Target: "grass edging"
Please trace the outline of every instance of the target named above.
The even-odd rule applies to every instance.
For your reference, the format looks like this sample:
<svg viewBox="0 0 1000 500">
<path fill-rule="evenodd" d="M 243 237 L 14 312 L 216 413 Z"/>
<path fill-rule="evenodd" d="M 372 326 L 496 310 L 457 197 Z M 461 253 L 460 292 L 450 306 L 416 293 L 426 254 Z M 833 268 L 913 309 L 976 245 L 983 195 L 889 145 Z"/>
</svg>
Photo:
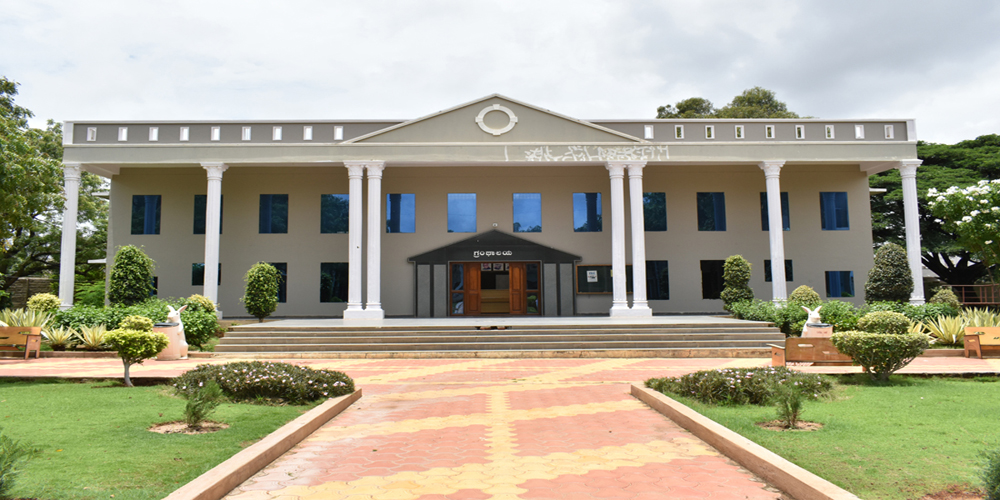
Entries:
<svg viewBox="0 0 1000 500">
<path fill-rule="evenodd" d="M 286 452 L 331 419 L 343 411 L 362 396 L 362 390 L 358 389 L 351 394 L 331 399 L 316 407 L 282 427 L 171 493 L 163 500 L 218 500 Z"/>
<path fill-rule="evenodd" d="M 798 500 L 860 500 L 857 496 L 802 468 L 684 405 L 654 390 L 631 384 L 631 394 L 648 405 L 774 486 Z"/>
</svg>

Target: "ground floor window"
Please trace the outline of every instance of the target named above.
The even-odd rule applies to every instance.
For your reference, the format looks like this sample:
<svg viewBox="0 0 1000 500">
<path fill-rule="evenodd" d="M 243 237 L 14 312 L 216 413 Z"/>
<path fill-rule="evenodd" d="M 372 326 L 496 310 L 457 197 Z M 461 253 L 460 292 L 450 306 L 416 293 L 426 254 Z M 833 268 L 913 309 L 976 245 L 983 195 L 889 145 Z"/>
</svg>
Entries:
<svg viewBox="0 0 1000 500">
<path fill-rule="evenodd" d="M 333 302 L 347 302 L 348 284 L 348 276 L 349 270 L 348 263 L 321 263 L 320 292 L 320 302 L 326 303 Z"/>
<path fill-rule="evenodd" d="M 723 274 L 724 260 L 702 260 L 700 263 L 702 278 L 703 299 L 720 299 L 724 284 Z"/>
<path fill-rule="evenodd" d="M 792 260 L 785 259 L 785 274 L 786 282 L 790 282 L 793 281 L 793 269 Z M 771 260 L 764 260 L 764 274 L 765 282 L 772 282 L 772 267 Z"/>
<path fill-rule="evenodd" d="M 269 263 L 277 269 L 279 275 L 278 300 L 279 303 L 285 303 L 287 300 L 287 263 Z"/>
<path fill-rule="evenodd" d="M 826 291 L 827 297 L 855 297 L 853 277 L 853 271 L 825 271 L 826 281 Z"/>
<path fill-rule="evenodd" d="M 669 282 L 668 261 L 656 261 L 646 260 L 646 266 L 647 300 L 669 300 Z"/>
<path fill-rule="evenodd" d="M 193 263 L 192 266 L 192 286 L 204 286 L 205 263 Z M 219 263 L 218 268 L 218 285 L 221 285 L 221 263 Z"/>
</svg>

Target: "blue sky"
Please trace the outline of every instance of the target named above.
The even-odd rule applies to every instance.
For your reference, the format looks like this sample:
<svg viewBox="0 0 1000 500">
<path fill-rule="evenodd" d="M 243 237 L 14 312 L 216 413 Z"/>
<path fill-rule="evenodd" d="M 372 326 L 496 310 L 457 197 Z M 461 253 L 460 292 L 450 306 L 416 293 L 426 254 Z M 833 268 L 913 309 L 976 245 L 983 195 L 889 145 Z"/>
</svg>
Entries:
<svg viewBox="0 0 1000 500">
<path fill-rule="evenodd" d="M 0 74 L 22 83 L 18 103 L 36 112 L 35 127 L 47 120 L 294 119 L 415 118 L 495 92 L 578 118 L 639 118 L 655 116 L 656 107 L 696 95 L 722 105 L 744 89 L 759 85 L 773 90 L 798 114 L 830 118 L 915 118 L 920 139 L 949 143 L 1000 130 L 1000 3 L 987 1 L 938 2 L 920 1 L 755 2 L 737 1 L 442 1 L 180 1 L 176 2 L 0 0 Z"/>
</svg>

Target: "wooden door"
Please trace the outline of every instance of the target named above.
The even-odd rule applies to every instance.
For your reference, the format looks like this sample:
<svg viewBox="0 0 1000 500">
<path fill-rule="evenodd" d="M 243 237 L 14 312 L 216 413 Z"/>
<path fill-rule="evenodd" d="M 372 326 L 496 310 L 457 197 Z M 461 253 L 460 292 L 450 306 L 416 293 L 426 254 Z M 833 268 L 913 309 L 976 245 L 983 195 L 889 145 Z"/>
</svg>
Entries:
<svg viewBox="0 0 1000 500">
<path fill-rule="evenodd" d="M 465 263 L 464 266 L 466 294 L 465 295 L 465 315 L 481 315 L 481 271 L 478 263 Z"/>
<path fill-rule="evenodd" d="M 509 286 L 510 308 L 510 314 L 515 315 L 524 315 L 526 312 L 526 299 L 525 290 L 526 282 L 525 263 L 509 263 Z"/>
</svg>

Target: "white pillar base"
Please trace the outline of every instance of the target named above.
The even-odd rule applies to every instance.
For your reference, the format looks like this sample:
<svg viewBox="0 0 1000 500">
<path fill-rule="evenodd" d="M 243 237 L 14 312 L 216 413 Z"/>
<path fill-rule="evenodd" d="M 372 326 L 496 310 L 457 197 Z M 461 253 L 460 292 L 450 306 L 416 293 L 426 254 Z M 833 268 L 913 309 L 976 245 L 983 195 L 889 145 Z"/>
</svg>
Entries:
<svg viewBox="0 0 1000 500">
<path fill-rule="evenodd" d="M 370 307 L 367 309 L 348 309 L 344 311 L 343 319 L 348 320 L 354 319 L 367 320 L 379 320 L 384 319 L 384 312 L 381 308 L 375 309 Z"/>
<path fill-rule="evenodd" d="M 610 317 L 652 317 L 652 311 L 648 306 L 644 307 L 634 305 L 632 308 L 624 307 L 617 308 L 613 306 L 610 311 Z"/>
</svg>

